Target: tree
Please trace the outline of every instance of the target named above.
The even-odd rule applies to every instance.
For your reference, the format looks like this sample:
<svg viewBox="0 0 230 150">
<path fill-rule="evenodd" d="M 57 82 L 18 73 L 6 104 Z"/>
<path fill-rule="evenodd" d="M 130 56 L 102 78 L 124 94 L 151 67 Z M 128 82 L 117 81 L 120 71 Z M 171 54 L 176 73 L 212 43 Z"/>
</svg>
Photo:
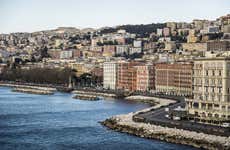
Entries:
<svg viewBox="0 0 230 150">
<path fill-rule="evenodd" d="M 48 50 L 47 46 L 45 46 L 41 48 L 40 51 L 40 58 L 43 59 L 41 58 L 45 58 L 49 57 Z"/>
</svg>

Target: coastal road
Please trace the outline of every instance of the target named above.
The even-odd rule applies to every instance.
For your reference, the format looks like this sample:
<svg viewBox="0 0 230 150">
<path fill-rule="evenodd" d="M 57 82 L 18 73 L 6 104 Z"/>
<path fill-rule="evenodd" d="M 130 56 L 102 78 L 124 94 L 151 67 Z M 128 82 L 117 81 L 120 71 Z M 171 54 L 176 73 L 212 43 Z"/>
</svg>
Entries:
<svg viewBox="0 0 230 150">
<path fill-rule="evenodd" d="M 136 115 L 136 117 L 142 120 L 147 123 L 166 126 L 174 128 L 174 127 L 182 129 L 190 130 L 191 131 L 202 132 L 210 134 L 221 135 L 226 136 L 230 136 L 230 128 L 226 128 L 218 126 L 211 125 L 199 123 L 187 120 L 173 120 L 164 116 L 169 113 L 165 111 L 165 108 L 169 108 L 169 110 L 175 109 L 176 108 L 180 106 L 180 107 L 184 108 L 185 106 L 185 102 L 184 100 L 180 100 L 180 101 L 176 103 L 169 106 L 164 107 L 154 110 Z"/>
</svg>

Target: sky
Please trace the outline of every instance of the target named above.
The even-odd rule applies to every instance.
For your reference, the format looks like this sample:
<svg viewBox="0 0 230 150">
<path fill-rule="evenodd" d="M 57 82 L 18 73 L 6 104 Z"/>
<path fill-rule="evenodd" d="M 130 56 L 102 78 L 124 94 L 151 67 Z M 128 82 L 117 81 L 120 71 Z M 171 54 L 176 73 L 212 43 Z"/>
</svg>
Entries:
<svg viewBox="0 0 230 150">
<path fill-rule="evenodd" d="M 127 24 L 137 24 L 160 23 L 170 21 L 181 21 L 190 22 L 194 19 L 206 19 L 213 20 L 219 17 L 230 13 L 230 0 L 0 0 L 0 33 L 23 32 L 31 32 L 52 29 L 59 27 L 69 27 L 86 28 L 90 27 L 97 28 L 107 26 L 113 26 Z"/>
</svg>

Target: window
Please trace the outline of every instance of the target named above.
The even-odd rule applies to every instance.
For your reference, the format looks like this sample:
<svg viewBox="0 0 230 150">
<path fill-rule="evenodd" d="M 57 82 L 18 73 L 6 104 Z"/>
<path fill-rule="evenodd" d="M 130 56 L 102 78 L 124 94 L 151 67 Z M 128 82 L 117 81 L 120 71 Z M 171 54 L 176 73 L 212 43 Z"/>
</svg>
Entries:
<svg viewBox="0 0 230 150">
<path fill-rule="evenodd" d="M 205 79 L 205 84 L 208 85 L 209 84 L 209 80 L 207 79 Z"/>
<path fill-rule="evenodd" d="M 211 97 L 212 101 L 216 100 L 215 99 L 215 96 L 213 94 Z"/>
<path fill-rule="evenodd" d="M 205 95 L 205 100 L 208 100 L 208 95 Z"/>
<path fill-rule="evenodd" d="M 224 106 L 222 106 L 222 110 L 225 110 L 226 107 Z"/>
<path fill-rule="evenodd" d="M 219 108 L 219 104 L 215 104 L 214 106 L 215 108 Z"/>
<path fill-rule="evenodd" d="M 215 116 L 214 114 L 215 118 L 219 118 L 219 114 L 215 114 Z"/>
<path fill-rule="evenodd" d="M 208 76 L 208 70 L 206 70 L 206 76 Z"/>
<path fill-rule="evenodd" d="M 210 113 L 208 113 L 208 117 L 212 117 L 212 114 Z"/>
<path fill-rule="evenodd" d="M 220 79 L 218 79 L 218 85 L 222 85 L 222 80 Z"/>
<path fill-rule="evenodd" d="M 217 92 L 221 93 L 222 92 L 222 88 L 219 88 L 219 91 Z"/>
<path fill-rule="evenodd" d="M 219 71 L 219 76 L 223 75 L 222 74 L 222 71 L 220 69 Z"/>
<path fill-rule="evenodd" d="M 199 104 L 195 102 L 193 105 L 194 108 L 198 108 L 199 106 Z"/>
<path fill-rule="evenodd" d="M 218 99 L 218 101 L 221 101 L 221 96 L 219 94 Z"/>
<path fill-rule="evenodd" d="M 212 104 L 208 104 L 208 108 L 209 110 L 212 109 Z"/>
<path fill-rule="evenodd" d="M 203 110 L 204 109 L 206 108 L 206 104 L 204 103 L 203 102 L 201 106 Z"/>
<path fill-rule="evenodd" d="M 215 85 L 215 81 L 216 80 L 212 79 L 212 85 Z"/>
<path fill-rule="evenodd" d="M 195 111 L 195 115 L 196 117 L 199 116 L 197 111 L 196 113 Z M 229 116 L 229 118 L 230 118 L 230 117 Z"/>
<path fill-rule="evenodd" d="M 214 77 L 215 75 L 215 71 L 213 69 L 212 74 Z"/>
</svg>

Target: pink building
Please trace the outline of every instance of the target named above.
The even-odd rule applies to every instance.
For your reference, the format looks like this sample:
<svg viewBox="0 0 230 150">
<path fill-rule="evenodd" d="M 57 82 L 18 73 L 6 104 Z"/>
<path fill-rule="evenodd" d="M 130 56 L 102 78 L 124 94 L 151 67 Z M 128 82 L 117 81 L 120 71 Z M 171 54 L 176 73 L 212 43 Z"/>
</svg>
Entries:
<svg viewBox="0 0 230 150">
<path fill-rule="evenodd" d="M 103 48 L 103 56 L 111 57 L 115 55 L 116 49 L 117 48 L 113 45 L 104 45 Z"/>
<path fill-rule="evenodd" d="M 170 28 L 165 27 L 163 30 L 163 34 L 165 37 L 170 36 Z"/>
<path fill-rule="evenodd" d="M 78 49 L 74 49 L 76 50 L 73 50 L 73 56 L 74 58 L 78 58 L 83 56 L 82 51 Z"/>
<path fill-rule="evenodd" d="M 53 49 L 52 50 L 48 50 L 48 53 L 52 59 L 60 59 L 61 50 L 57 49 L 59 50 Z"/>
</svg>

